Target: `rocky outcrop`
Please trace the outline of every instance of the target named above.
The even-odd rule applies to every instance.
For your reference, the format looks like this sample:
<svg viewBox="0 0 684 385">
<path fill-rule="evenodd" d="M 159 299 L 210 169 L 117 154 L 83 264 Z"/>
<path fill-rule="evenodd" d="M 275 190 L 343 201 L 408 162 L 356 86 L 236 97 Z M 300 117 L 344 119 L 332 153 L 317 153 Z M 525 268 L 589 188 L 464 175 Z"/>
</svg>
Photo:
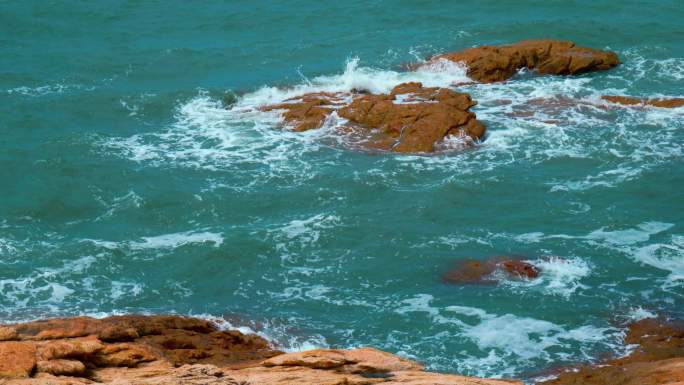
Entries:
<svg viewBox="0 0 684 385">
<path fill-rule="evenodd" d="M 320 128 L 333 112 L 347 122 L 339 128 L 354 144 L 369 148 L 406 153 L 435 151 L 445 139 L 450 137 L 464 139 L 471 142 L 483 138 L 486 128 L 469 109 L 477 104 L 468 94 L 456 92 L 450 89 L 425 87 L 420 83 L 404 83 L 397 86 L 387 94 L 371 94 L 359 92 L 345 94 L 317 93 L 309 94 L 275 105 L 263 107 L 264 111 L 283 110 L 282 117 L 296 132 Z"/>
<path fill-rule="evenodd" d="M 626 344 L 639 345 L 631 354 L 625 357 L 605 361 L 598 365 L 576 368 L 559 374 L 558 378 L 544 383 L 546 385 L 676 385 L 684 383 L 684 324 L 669 322 L 658 319 L 647 319 L 635 323 L 631 325 L 625 339 Z"/>
<path fill-rule="evenodd" d="M 540 270 L 534 265 L 519 259 L 515 259 L 504 257 L 495 257 L 485 261 L 475 260 L 463 260 L 456 262 L 455 267 L 443 276 L 443 280 L 448 283 L 457 284 L 490 283 L 494 283 L 502 277 L 506 277 L 514 279 L 534 279 L 539 276 Z"/>
<path fill-rule="evenodd" d="M 425 372 L 423 366 L 413 361 L 371 348 L 348 350 L 325 349 L 286 354 L 273 349 L 263 338 L 234 331 L 222 331 L 208 321 L 193 318 L 173 316 L 123 316 L 100 319 L 81 317 L 34 322 L 5 326 L 0 331 L 4 339 L 0 344 L 0 385 L 36 385 L 41 384 L 64 385 L 98 384 L 143 385 L 163 384 L 168 385 L 248 385 L 252 384 L 307 385 L 433 384 L 452 385 L 523 385 L 518 381 L 492 380 Z"/>
<path fill-rule="evenodd" d="M 603 96 L 602 99 L 612 103 L 630 106 L 648 106 L 664 108 L 675 108 L 684 106 L 684 98 L 674 98 L 652 99 L 647 99 L 624 96 Z"/>
<path fill-rule="evenodd" d="M 583 73 L 610 69 L 620 64 L 618 56 L 613 52 L 581 47 L 570 41 L 546 40 L 528 40 L 509 45 L 499 46 L 483 46 L 456 52 L 438 55 L 429 60 L 428 65 L 442 59 L 463 63 L 468 67 L 467 72 L 468 76 L 474 80 L 487 83 L 502 81 L 508 79 L 524 68 L 537 71 L 542 74 L 563 75 L 573 75 Z"/>
</svg>

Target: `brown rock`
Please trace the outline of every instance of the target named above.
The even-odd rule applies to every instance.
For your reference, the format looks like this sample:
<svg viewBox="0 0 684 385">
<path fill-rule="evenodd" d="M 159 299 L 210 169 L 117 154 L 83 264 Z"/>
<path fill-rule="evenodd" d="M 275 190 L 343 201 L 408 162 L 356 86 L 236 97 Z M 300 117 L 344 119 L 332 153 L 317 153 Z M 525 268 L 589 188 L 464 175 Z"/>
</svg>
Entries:
<svg viewBox="0 0 684 385">
<path fill-rule="evenodd" d="M 141 344 L 121 343 L 108 345 L 92 359 L 92 362 L 99 367 L 135 367 L 141 363 L 154 361 L 160 358 L 150 347 Z"/>
<path fill-rule="evenodd" d="M 442 277 L 445 282 L 458 284 L 469 283 L 484 283 L 493 282 L 491 276 L 496 268 L 496 264 L 489 261 L 467 260 L 457 262 L 454 268 L 449 271 Z"/>
<path fill-rule="evenodd" d="M 500 264 L 509 274 L 523 278 L 531 279 L 539 277 L 539 269 L 535 266 L 527 262 L 519 260 L 507 260 L 500 263 Z"/>
<path fill-rule="evenodd" d="M 263 110 L 284 110 L 283 119 L 298 131 L 320 128 L 329 115 L 334 111 L 342 118 L 349 122 L 341 131 L 362 147 L 398 152 L 433 152 L 446 137 L 459 137 L 469 142 L 483 138 L 486 128 L 469 109 L 476 104 L 468 94 L 459 93 L 447 88 L 433 88 L 423 87 L 421 83 L 404 83 L 397 86 L 388 94 L 377 95 L 368 93 L 350 94 L 330 94 L 324 93 L 308 94 L 290 102 L 264 107 Z M 345 104 L 345 99 L 351 101 Z"/>
<path fill-rule="evenodd" d="M 42 360 L 48 360 L 64 358 L 86 358 L 103 349 L 104 345 L 97 339 L 93 337 L 86 337 L 84 338 L 77 338 L 49 341 L 39 344 L 38 355 Z"/>
<path fill-rule="evenodd" d="M 473 260 L 466 260 L 458 261 L 453 269 L 446 273 L 443 277 L 444 282 L 460 284 L 475 283 L 495 283 L 498 277 L 494 274 L 497 270 L 506 273 L 509 277 L 514 278 L 533 279 L 539 277 L 540 271 L 536 266 L 521 260 L 502 257 L 495 257 L 485 261 Z"/>
<path fill-rule="evenodd" d="M 537 70 L 540 74 L 571 75 L 594 71 L 610 69 L 620 64 L 619 58 L 613 52 L 581 47 L 570 41 L 544 40 L 528 40 L 509 45 L 499 46 L 484 46 L 472 48 L 457 52 L 444 54 L 433 57 L 428 64 L 441 59 L 464 63 L 468 68 L 468 76 L 475 80 L 486 83 L 502 81 L 511 77 L 524 68 Z"/>
<path fill-rule="evenodd" d="M 84 364 L 77 360 L 53 359 L 55 360 L 45 360 L 37 362 L 37 371 L 40 372 L 56 375 L 75 376 L 83 376 L 86 372 L 86 368 Z"/>
<path fill-rule="evenodd" d="M 0 342 L 0 378 L 29 377 L 36 365 L 36 348 L 34 344 L 29 342 Z"/>
<path fill-rule="evenodd" d="M 14 328 L 10 327 L 1 327 L 0 325 L 0 341 L 7 341 L 14 340 L 18 339 L 18 334 L 16 330 Z"/>
<path fill-rule="evenodd" d="M 96 333 L 101 326 L 100 321 L 89 317 L 75 317 L 66 319 L 57 319 L 25 323 L 14 326 L 21 339 L 26 339 L 43 340 L 65 338 L 81 337 Z"/>
<path fill-rule="evenodd" d="M 650 106 L 664 108 L 675 108 L 684 106 L 684 98 L 651 99 L 646 99 L 623 96 L 603 96 L 602 99 L 613 103 L 631 106 Z"/>
</svg>

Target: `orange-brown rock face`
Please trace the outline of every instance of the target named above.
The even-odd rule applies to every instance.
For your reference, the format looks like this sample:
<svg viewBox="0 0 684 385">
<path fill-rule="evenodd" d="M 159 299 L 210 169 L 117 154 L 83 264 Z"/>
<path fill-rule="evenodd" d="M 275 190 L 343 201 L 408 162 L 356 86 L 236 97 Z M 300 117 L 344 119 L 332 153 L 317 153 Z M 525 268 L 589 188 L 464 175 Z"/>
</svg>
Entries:
<svg viewBox="0 0 684 385">
<path fill-rule="evenodd" d="M 90 370 L 109 367 L 136 367 L 145 363 L 162 360 L 172 365 L 203 363 L 222 364 L 260 360 L 280 353 L 271 348 L 267 342 L 260 337 L 244 335 L 236 331 L 220 331 L 210 322 L 197 319 L 173 316 L 120 316 L 100 320 L 87 317 L 41 321 L 2 327 L 4 339 L 0 344 L 0 377 L 28 377 L 34 373 L 55 375 L 84 376 Z"/>
<path fill-rule="evenodd" d="M 295 131 L 304 131 L 322 127 L 328 116 L 334 111 L 349 122 L 340 130 L 354 142 L 364 147 L 397 152 L 433 152 L 445 138 L 452 136 L 476 140 L 481 139 L 485 133 L 485 127 L 469 109 L 476 104 L 469 95 L 444 88 L 433 88 L 423 87 L 421 83 L 404 83 L 397 86 L 388 94 L 332 94 L 326 93 L 308 94 L 289 102 L 265 107 L 262 110 L 285 110 L 283 117 L 286 122 L 292 125 Z"/>
<path fill-rule="evenodd" d="M 561 373 L 558 378 L 544 383 L 548 385 L 675 385 L 684 382 L 684 325 L 662 321 L 657 319 L 647 319 L 635 323 L 631 326 L 624 343 L 639 345 L 633 353 L 626 357 L 607 361 L 595 366 L 585 367 L 572 371 Z"/>
<path fill-rule="evenodd" d="M 542 74 L 565 75 L 571 75 L 595 71 L 610 69 L 620 64 L 618 56 L 612 52 L 580 47 L 569 41 L 545 40 L 528 40 L 509 45 L 499 46 L 483 46 L 452 53 L 443 54 L 433 57 L 430 62 L 442 59 L 464 63 L 468 68 L 468 76 L 476 81 L 488 83 L 506 80 L 516 74 L 522 68 L 533 69 Z"/>
<path fill-rule="evenodd" d="M 533 279 L 538 277 L 540 273 L 539 269 L 535 266 L 527 262 L 521 260 L 502 257 L 496 257 L 485 261 L 473 260 L 466 260 L 457 262 L 455 267 L 443 276 L 443 280 L 448 283 L 460 284 L 479 283 L 495 283 L 497 278 L 494 274 L 497 270 L 507 274 L 511 278 Z"/>
<path fill-rule="evenodd" d="M 623 96 L 603 96 L 602 99 L 613 103 L 631 106 L 650 106 L 664 108 L 675 108 L 684 106 L 684 98 L 651 99 L 643 99 L 631 97 Z"/>
<path fill-rule="evenodd" d="M 247 335 L 234 331 L 220 331 L 210 322 L 198 319 L 174 316 L 121 316 L 99 320 L 85 317 L 34 322 L 0 327 L 4 339 L 0 343 L 0 385 L 73 385 L 96 384 L 139 385 L 276 385 L 368 385 L 372 384 L 399 385 L 439 384 L 446 385 L 523 385 L 518 381 L 492 380 L 424 372 L 421 364 L 372 348 L 363 348 L 351 350 L 316 350 L 286 354 L 274 350 L 260 337 Z"/>
</svg>

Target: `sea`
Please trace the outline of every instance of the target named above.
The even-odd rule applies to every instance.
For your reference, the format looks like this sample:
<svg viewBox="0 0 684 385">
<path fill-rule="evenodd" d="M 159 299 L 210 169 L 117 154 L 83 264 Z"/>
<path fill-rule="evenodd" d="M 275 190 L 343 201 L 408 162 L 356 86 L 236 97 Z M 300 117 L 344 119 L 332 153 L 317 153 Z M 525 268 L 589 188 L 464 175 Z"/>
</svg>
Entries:
<svg viewBox="0 0 684 385">
<path fill-rule="evenodd" d="M 521 378 L 531 383 L 549 375 L 549 370 L 629 352 L 623 341 L 627 324 L 646 317 L 684 317 L 684 108 L 618 107 L 600 99 L 608 94 L 647 98 L 684 96 L 684 3 L 680 0 L 569 1 L 497 0 L 471 2 L 394 0 L 302 1 L 35 1 L 0 1 L 0 323 L 76 315 L 103 316 L 128 313 L 193 315 L 264 336 L 284 351 L 372 346 L 422 362 L 431 370 L 477 376 Z M 322 129 L 299 133 L 287 129 L 278 113 L 260 108 L 308 92 L 364 90 L 381 94 L 407 80 L 469 93 L 478 104 L 472 108 L 489 132 L 475 147 L 428 154 L 401 154 L 349 148 L 330 120 Z M 534 38 L 568 39 L 580 45 L 617 52 L 623 64 L 613 70 L 574 76 L 543 76 L 524 70 L 506 83 L 469 84 L 464 66 L 445 62 L 411 71 L 405 66 L 438 54 L 485 44 L 504 44 Z M 542 273 L 535 281 L 504 278 L 494 285 L 450 284 L 441 278 L 461 260 L 486 260 L 504 255 L 537 264 Z"/>
</svg>

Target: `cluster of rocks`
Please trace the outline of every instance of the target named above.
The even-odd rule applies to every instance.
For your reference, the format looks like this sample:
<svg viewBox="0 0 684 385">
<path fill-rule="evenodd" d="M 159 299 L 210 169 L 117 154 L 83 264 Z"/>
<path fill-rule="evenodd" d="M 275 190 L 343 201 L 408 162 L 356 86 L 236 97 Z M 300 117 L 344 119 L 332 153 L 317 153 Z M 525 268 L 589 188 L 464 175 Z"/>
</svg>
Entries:
<svg viewBox="0 0 684 385">
<path fill-rule="evenodd" d="M 304 94 L 281 103 L 262 107 L 262 111 L 280 111 L 286 126 L 295 131 L 304 131 L 321 128 L 333 112 L 347 121 L 346 125 L 335 128 L 349 139 L 352 146 L 370 149 L 408 153 L 428 153 L 443 149 L 445 141 L 452 137 L 458 140 L 459 148 L 472 145 L 484 139 L 486 128 L 469 109 L 477 104 L 468 94 L 456 92 L 448 88 L 428 88 L 419 83 L 404 83 L 397 86 L 387 94 L 371 94 L 364 90 L 354 90 L 344 93 L 327 93 L 323 92 Z M 426 67 L 443 60 L 460 63 L 467 65 L 467 75 L 475 81 L 485 83 L 501 82 L 510 79 L 522 69 L 533 70 L 540 74 L 557 75 L 575 75 L 589 72 L 609 70 L 619 65 L 620 61 L 616 53 L 579 46 L 569 41 L 547 40 L 528 40 L 509 45 L 497 46 L 483 46 L 435 56 L 415 68 Z M 641 99 L 624 96 L 605 96 L 604 100 L 611 103 L 630 106 L 645 106 L 669 108 L 684 106 L 684 99 Z"/>
<path fill-rule="evenodd" d="M 424 87 L 420 82 L 398 84 L 388 94 L 348 93 L 321 93 L 307 94 L 280 104 L 263 107 L 265 111 L 282 110 L 285 122 L 290 123 L 295 131 L 305 131 L 322 127 L 326 119 L 334 112 L 349 122 L 346 126 L 341 128 L 356 143 L 368 148 L 399 152 L 432 152 L 445 137 L 453 136 L 473 140 L 479 140 L 484 136 L 485 127 L 469 109 L 476 104 L 468 94 L 456 92 L 450 89 Z"/>
<path fill-rule="evenodd" d="M 246 335 L 238 331 L 223 331 L 207 320 L 176 316 L 119 316 L 102 319 L 83 317 L 69 318 L 0 326 L 0 385 L 36 385 L 41 384 L 64 385 L 106 384 L 129 385 L 248 385 L 252 384 L 305 385 L 435 384 L 450 385 L 523 385 L 520 381 L 492 380 L 425 372 L 423 366 L 413 361 L 371 348 L 347 350 L 322 349 L 286 354 L 275 349 L 264 339 L 255 335 Z"/>
</svg>

